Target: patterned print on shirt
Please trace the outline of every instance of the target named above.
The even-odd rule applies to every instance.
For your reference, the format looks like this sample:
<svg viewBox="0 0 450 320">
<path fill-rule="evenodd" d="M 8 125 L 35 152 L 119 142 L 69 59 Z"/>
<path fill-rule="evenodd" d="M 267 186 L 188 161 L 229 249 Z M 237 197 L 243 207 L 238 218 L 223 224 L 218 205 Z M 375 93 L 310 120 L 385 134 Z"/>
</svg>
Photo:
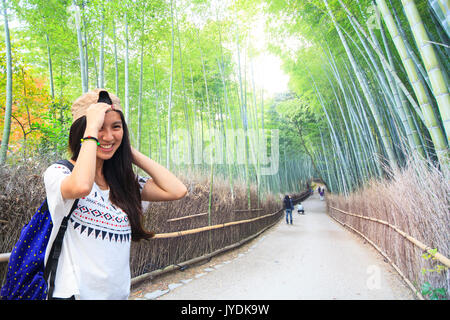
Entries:
<svg viewBox="0 0 450 320">
<path fill-rule="evenodd" d="M 131 228 L 126 214 L 119 208 L 114 209 L 107 206 L 103 206 L 104 208 L 95 205 L 90 207 L 86 205 L 94 201 L 84 201 L 89 199 L 85 198 L 86 199 L 81 199 L 77 209 L 73 213 L 70 220 L 72 223 L 74 230 L 76 230 L 82 235 L 89 237 L 95 237 L 95 239 L 106 240 L 118 242 L 130 241 L 131 237 Z"/>
</svg>

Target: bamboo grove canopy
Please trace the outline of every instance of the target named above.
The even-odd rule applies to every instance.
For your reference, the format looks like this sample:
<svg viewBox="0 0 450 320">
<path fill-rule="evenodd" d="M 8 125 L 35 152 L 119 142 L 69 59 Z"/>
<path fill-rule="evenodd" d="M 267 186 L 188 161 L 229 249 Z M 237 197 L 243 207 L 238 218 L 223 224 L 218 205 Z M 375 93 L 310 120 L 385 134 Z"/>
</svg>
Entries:
<svg viewBox="0 0 450 320">
<path fill-rule="evenodd" d="M 236 180 L 257 185 L 259 192 L 294 192 L 304 189 L 311 178 L 321 178 L 331 191 L 347 194 L 371 179 L 385 176 L 388 171 L 403 167 L 411 155 L 423 157 L 432 165 L 447 169 L 449 162 L 450 101 L 448 90 L 450 9 L 447 0 L 308 0 L 296 1 L 274 0 L 195 0 L 128 0 L 1 0 L 3 23 L 0 46 L 1 60 L 1 137 L 0 163 L 5 163 L 8 157 L 18 153 L 51 155 L 56 158 L 66 152 L 71 100 L 92 88 L 101 87 L 113 91 L 121 98 L 133 145 L 169 168 L 181 172 L 199 172 L 212 179 L 219 174 L 229 182 L 231 191 Z M 276 76 L 269 73 L 270 65 L 261 58 L 269 55 L 280 59 L 283 72 L 289 76 L 289 86 L 279 92 L 273 92 L 265 79 Z"/>
</svg>

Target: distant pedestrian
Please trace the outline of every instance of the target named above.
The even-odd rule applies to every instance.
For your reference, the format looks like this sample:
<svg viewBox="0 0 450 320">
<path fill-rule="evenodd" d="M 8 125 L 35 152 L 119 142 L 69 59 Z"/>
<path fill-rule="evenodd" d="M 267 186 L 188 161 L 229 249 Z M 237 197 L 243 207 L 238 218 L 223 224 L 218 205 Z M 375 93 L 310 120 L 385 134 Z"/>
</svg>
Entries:
<svg viewBox="0 0 450 320">
<path fill-rule="evenodd" d="M 302 203 L 300 202 L 297 206 L 297 210 L 298 214 L 303 214 L 304 216 L 305 212 L 304 214 L 304 209 Z"/>
<path fill-rule="evenodd" d="M 321 189 L 320 196 L 320 200 L 323 201 L 324 200 L 324 196 L 325 190 L 323 189 Z"/>
<path fill-rule="evenodd" d="M 284 199 L 284 207 L 286 215 L 286 223 L 289 224 L 289 221 L 292 226 L 292 211 L 294 208 L 292 200 L 290 196 L 288 195 L 286 195 Z"/>
</svg>

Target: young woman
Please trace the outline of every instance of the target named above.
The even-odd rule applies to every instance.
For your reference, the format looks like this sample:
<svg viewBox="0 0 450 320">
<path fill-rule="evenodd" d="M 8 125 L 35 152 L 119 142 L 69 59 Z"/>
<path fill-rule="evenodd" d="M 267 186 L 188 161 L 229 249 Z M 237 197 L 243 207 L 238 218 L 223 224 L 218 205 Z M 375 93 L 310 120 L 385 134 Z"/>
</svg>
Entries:
<svg viewBox="0 0 450 320">
<path fill-rule="evenodd" d="M 165 168 L 131 147 L 126 123 L 117 97 L 103 89 L 97 89 L 83 95 L 75 101 L 72 107 L 73 123 L 70 130 L 69 147 L 72 154 L 70 161 L 74 166 L 72 172 L 63 166 L 55 164 L 49 167 L 44 174 L 44 179 L 48 204 L 54 224 L 57 225 L 69 212 L 75 200 L 79 199 L 77 207 L 71 216 L 67 230 L 64 238 L 56 276 L 53 297 L 67 299 L 127 299 L 130 291 L 130 241 L 152 238 L 153 233 L 145 230 L 142 224 L 142 201 L 166 201 L 180 199 L 186 195 L 187 190 L 183 183 Z M 133 171 L 132 163 L 146 172 L 151 178 L 138 177 Z M 58 228 L 53 228 L 49 243 L 54 240 Z"/>
</svg>

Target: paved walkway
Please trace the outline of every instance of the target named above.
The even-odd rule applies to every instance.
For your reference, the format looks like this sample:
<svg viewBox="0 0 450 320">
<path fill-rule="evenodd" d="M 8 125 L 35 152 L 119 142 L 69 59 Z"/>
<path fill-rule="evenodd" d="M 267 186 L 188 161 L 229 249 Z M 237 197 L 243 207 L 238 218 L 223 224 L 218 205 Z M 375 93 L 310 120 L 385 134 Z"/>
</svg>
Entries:
<svg viewBox="0 0 450 320">
<path fill-rule="evenodd" d="M 319 200 L 318 195 L 314 195 L 304 202 L 306 214 L 301 216 L 293 212 L 294 225 L 287 225 L 284 219 L 271 229 L 252 242 L 248 250 L 238 255 L 235 259 L 221 262 L 213 266 L 204 267 L 195 275 L 169 285 L 167 290 L 149 292 L 141 297 L 148 299 L 168 300 L 175 299 L 181 300 L 258 299 L 285 300 L 308 299 L 388 299 L 415 299 L 414 295 L 390 265 L 368 244 L 358 236 L 347 230 L 328 216 L 325 212 L 325 202 Z"/>
</svg>

